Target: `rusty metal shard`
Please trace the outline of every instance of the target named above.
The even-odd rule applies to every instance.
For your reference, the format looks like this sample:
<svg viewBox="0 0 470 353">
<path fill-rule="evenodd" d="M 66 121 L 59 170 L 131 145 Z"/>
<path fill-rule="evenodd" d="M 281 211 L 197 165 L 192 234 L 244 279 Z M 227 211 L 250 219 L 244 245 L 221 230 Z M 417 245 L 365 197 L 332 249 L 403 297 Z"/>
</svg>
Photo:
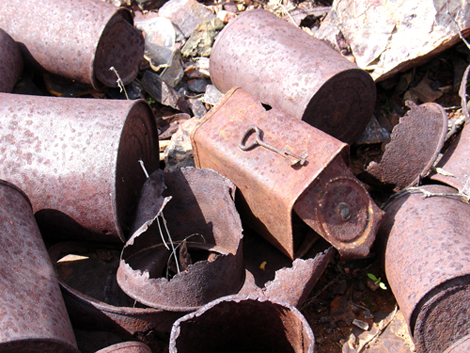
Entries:
<svg viewBox="0 0 470 353">
<path fill-rule="evenodd" d="M 0 341 L 0 351 L 8 353 L 19 352 L 45 352 L 78 353 L 78 348 L 54 270 L 32 212 L 32 207 L 26 195 L 15 186 L 7 182 L 0 180 L 0 266 L 1 270 L 0 281 Z"/>
<path fill-rule="evenodd" d="M 147 103 L 141 100 L 131 101 L 45 97 L 0 93 L 0 178 L 13 181 L 29 195 L 42 234 L 48 237 L 115 242 L 124 242 L 128 237 L 138 200 L 140 190 L 146 179 L 138 160 L 143 161 L 148 172 L 152 172 L 158 168 L 158 134 L 153 114 Z"/>
<path fill-rule="evenodd" d="M 0 92 L 4 92 L 8 93 L 12 91 L 20 76 L 23 70 L 23 60 L 19 46 L 5 31 L 0 28 Z"/>
<path fill-rule="evenodd" d="M 470 313 L 467 308 L 470 297 L 470 264 L 468 260 L 470 253 L 470 240 L 468 236 L 470 213 L 470 206 L 458 197 L 446 196 L 424 197 L 426 193 L 456 194 L 456 190 L 447 186 L 429 185 L 402 191 L 384 208 L 386 214 L 377 236 L 378 249 L 382 255 L 387 279 L 416 342 L 424 347 L 426 352 L 441 352 L 458 339 L 470 333 L 470 326 L 462 323 L 470 323 Z"/>
<path fill-rule="evenodd" d="M 38 2 L 34 0 L 14 0 L 1 3 L 0 27 L 7 31 L 15 41 L 21 43 L 22 50 L 26 61 L 32 63 L 36 66 L 49 72 L 69 79 L 88 84 L 98 89 L 104 86 L 117 87 L 117 78 L 115 73 L 109 70 L 113 66 L 117 71 L 124 84 L 130 83 L 137 75 L 144 51 L 144 40 L 141 32 L 133 27 L 133 19 L 130 11 L 124 8 L 117 8 L 110 4 L 98 1 L 84 0 L 77 2 L 73 0 L 49 0 Z M 18 9 L 31 9 L 28 11 L 18 11 Z"/>
<path fill-rule="evenodd" d="M 170 353 L 210 353 L 223 352 L 232 353 L 239 352 L 280 353 L 314 353 L 314 335 L 307 321 L 296 308 L 286 303 L 276 300 L 244 295 L 236 295 L 222 298 L 212 301 L 195 312 L 186 315 L 175 322 L 172 329 L 170 340 Z"/>
<path fill-rule="evenodd" d="M 381 163 L 371 162 L 365 171 L 370 174 L 382 182 L 388 184 L 392 184 L 396 191 L 418 184 L 420 180 L 428 175 L 445 141 L 445 136 L 447 132 L 447 124 L 448 118 L 446 113 L 440 105 L 435 103 L 426 103 L 419 106 L 409 101 L 407 103 L 411 109 L 405 116 L 401 118 L 399 124 L 395 126 L 392 132 L 390 143 L 386 144 L 385 151 L 380 162 Z"/>
<path fill-rule="evenodd" d="M 375 105 L 376 93 L 375 85 L 370 75 L 343 57 L 326 43 L 311 36 L 302 30 L 264 10 L 254 10 L 245 12 L 230 22 L 219 35 L 213 47 L 210 59 L 210 68 L 211 80 L 218 89 L 224 93 L 237 86 L 258 97 L 265 103 L 277 108 L 296 118 L 301 119 L 313 126 L 347 143 L 352 143 L 360 136 L 370 119 Z"/>
<path fill-rule="evenodd" d="M 140 334 L 144 334 L 152 330 L 158 331 L 169 332 L 174 321 L 185 313 L 171 312 L 145 307 L 128 296 L 121 290 L 116 281 L 116 274 L 119 263 L 120 247 L 82 242 L 63 242 L 52 246 L 48 251 L 57 273 L 65 303 L 74 327 L 89 330 L 109 331 L 118 335 L 123 339 L 131 339 Z M 87 258 L 86 261 L 65 261 L 66 257 L 72 255 Z M 105 258 L 100 254 L 106 253 Z"/>
<path fill-rule="evenodd" d="M 191 137 L 193 145 L 196 166 L 214 169 L 234 182 L 240 192 L 237 205 L 246 223 L 293 260 L 297 251 L 304 246 L 303 238 L 308 225 L 338 249 L 344 258 L 360 257 L 367 254 L 373 241 L 382 213 L 359 182 L 350 171 L 343 160 L 348 158 L 348 145 L 301 121 L 296 119 L 275 108 L 267 109 L 259 99 L 240 88 L 233 88 L 201 121 L 193 131 Z M 304 154 L 308 156 L 303 163 L 294 163 L 280 151 L 287 150 L 296 155 Z M 341 221 L 337 210 L 344 202 L 348 202 L 350 216 Z M 245 132 L 255 131 L 254 126 L 264 135 L 256 145 L 250 142 L 254 137 Z M 245 150 L 239 146 L 242 141 L 253 148 Z M 350 201 L 346 195 L 353 190 L 354 196 Z M 304 225 L 303 229 L 294 228 L 294 223 Z M 358 226 L 349 228 L 353 224 Z"/>
<path fill-rule="evenodd" d="M 465 336 L 465 337 L 456 342 L 445 351 L 444 353 L 456 353 L 469 352 L 470 350 L 470 336 Z"/>
<path fill-rule="evenodd" d="M 431 176 L 431 179 L 444 183 L 453 187 L 466 194 L 470 194 L 470 127 L 469 128 L 467 123 L 460 134 L 452 144 L 446 151 L 443 156 L 435 166 L 440 168 L 446 172 L 446 175 L 435 173 Z"/>
<path fill-rule="evenodd" d="M 128 295 L 149 306 L 171 311 L 191 311 L 218 297 L 236 293 L 242 287 L 244 276 L 241 221 L 233 201 L 234 186 L 230 181 L 212 170 L 205 169 L 185 168 L 164 175 L 165 187 L 156 188 L 164 194 L 148 194 L 150 200 L 172 197 L 161 213 L 165 219 L 161 225 L 158 219 L 143 233 L 135 233 L 129 240 L 123 250 L 117 274 L 118 284 Z M 188 265 L 187 270 L 175 274 L 171 279 L 165 277 L 165 269 L 169 270 L 172 257 L 169 245 L 179 247 L 184 241 L 195 256 L 202 256 L 201 260 Z M 159 230 L 168 225 L 167 237 L 171 235 L 171 239 L 162 240 L 164 235 L 159 236 Z M 146 207 L 138 207 L 144 211 Z"/>
</svg>

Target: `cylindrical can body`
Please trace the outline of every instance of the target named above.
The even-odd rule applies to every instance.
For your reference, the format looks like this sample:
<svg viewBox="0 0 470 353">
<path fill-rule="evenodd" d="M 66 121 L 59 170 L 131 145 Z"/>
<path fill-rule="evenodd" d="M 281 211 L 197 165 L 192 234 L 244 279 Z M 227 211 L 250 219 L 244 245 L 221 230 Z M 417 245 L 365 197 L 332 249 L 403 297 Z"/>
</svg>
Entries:
<svg viewBox="0 0 470 353">
<path fill-rule="evenodd" d="M 468 234 L 470 215 L 470 205 L 460 201 L 458 197 L 446 196 L 425 197 L 423 193 L 452 194 L 457 190 L 444 186 L 431 185 L 419 187 L 422 191 L 415 189 L 404 193 L 395 199 L 385 207 L 386 215 L 377 235 L 378 243 L 383 251 L 386 276 L 400 308 L 408 324 L 417 346 L 422 351 L 434 353 L 442 352 L 454 342 L 470 333 L 468 304 L 470 300 L 470 240 Z"/>
<path fill-rule="evenodd" d="M 220 34 L 212 50 L 210 61 L 211 80 L 218 89 L 225 93 L 234 86 L 239 86 L 248 92 L 260 98 L 262 102 L 277 108 L 296 118 L 301 119 L 321 130 L 345 142 L 352 143 L 360 136 L 371 117 L 375 104 L 376 93 L 374 83 L 370 75 L 343 57 L 328 45 L 289 23 L 278 18 L 270 12 L 262 10 L 254 10 L 246 12 L 230 22 Z"/>
<path fill-rule="evenodd" d="M 307 321 L 296 308 L 288 304 L 266 299 L 247 296 L 229 296 L 212 301 L 197 311 L 189 314 L 176 321 L 173 326 L 170 339 L 170 353 L 207 353 L 224 352 L 233 353 L 237 352 L 306 353 L 314 353 L 314 338 L 313 333 Z"/>
<path fill-rule="evenodd" d="M 13 182 L 29 195 L 40 229 L 44 236 L 55 236 L 70 238 L 87 238 L 99 241 L 125 241 L 138 202 L 140 190 L 146 178 L 139 163 L 141 159 L 150 174 L 158 168 L 158 137 L 154 115 L 145 101 L 127 101 L 27 96 L 3 93 L 0 98 L 0 178 Z"/>
<path fill-rule="evenodd" d="M 152 353 L 151 349 L 146 345 L 144 343 L 138 342 L 123 342 L 121 343 L 115 344 L 99 350 L 95 353 Z"/>
<path fill-rule="evenodd" d="M 459 190 L 468 194 L 470 191 L 470 127 L 466 123 L 461 133 L 448 149 L 446 151 L 440 161 L 438 162 L 437 167 L 441 168 L 446 172 L 446 175 L 435 173 L 431 178 L 433 179 L 451 186 Z"/>
<path fill-rule="evenodd" d="M 0 181 L 0 298 L 2 305 L 0 305 L 0 351 L 8 353 L 19 352 L 78 352 L 72 328 L 59 288 L 58 281 L 35 220 L 29 200 L 22 192 L 10 183 Z"/>
<path fill-rule="evenodd" d="M 5 31 L 0 28 L 0 92 L 11 92 L 23 70 L 23 58 L 19 46 Z"/>
<path fill-rule="evenodd" d="M 11 35 L 13 39 L 21 44 L 25 58 L 46 71 L 99 88 L 105 86 L 117 87 L 117 75 L 109 68 L 114 67 L 117 71 L 124 84 L 130 83 L 137 75 L 144 51 L 144 40 L 141 32 L 133 27 L 133 20 L 129 10 L 122 8 L 118 9 L 112 5 L 100 1 L 84 0 L 47 0 L 39 2 L 32 0 L 15 0 L 2 2 L 0 8 L 2 15 L 0 19 L 0 26 Z"/>
</svg>

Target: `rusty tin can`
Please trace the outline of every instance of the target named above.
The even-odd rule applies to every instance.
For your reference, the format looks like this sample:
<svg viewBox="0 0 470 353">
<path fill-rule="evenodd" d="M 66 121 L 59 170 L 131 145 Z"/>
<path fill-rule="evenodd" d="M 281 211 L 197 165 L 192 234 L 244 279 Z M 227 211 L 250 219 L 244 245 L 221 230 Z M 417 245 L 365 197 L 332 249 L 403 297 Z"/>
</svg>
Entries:
<svg viewBox="0 0 470 353">
<path fill-rule="evenodd" d="M 33 214 L 31 205 L 26 195 L 19 189 L 10 183 L 0 180 L 0 302 L 0 351 L 8 353 L 19 352 L 78 352 L 73 331 L 60 291 L 55 273 L 38 228 Z"/>
<path fill-rule="evenodd" d="M 290 116 L 275 108 L 267 110 L 260 100 L 239 88 L 234 88 L 202 119 L 200 125 L 194 129 L 191 137 L 193 145 L 196 166 L 214 169 L 234 182 L 242 195 L 237 206 L 242 215 L 255 230 L 292 259 L 304 245 L 302 231 L 298 232 L 297 228 L 306 230 L 301 224 L 305 223 L 338 249 L 344 258 L 361 257 L 367 255 L 374 240 L 382 214 L 363 186 L 354 176 L 344 161 L 348 156 L 348 145 L 309 125 Z"/>
<path fill-rule="evenodd" d="M 0 92 L 6 92 L 8 93 L 12 91 L 20 76 L 23 70 L 23 58 L 19 46 L 5 31 L 0 28 Z"/>
<path fill-rule="evenodd" d="M 294 307 L 288 304 L 264 298 L 238 295 L 220 298 L 209 303 L 200 309 L 177 320 L 174 324 L 171 332 L 169 353 L 186 353 L 247 352 L 264 352 L 283 353 L 287 352 L 304 353 L 313 353 L 315 340 L 313 333 L 305 317 Z"/>
<path fill-rule="evenodd" d="M 133 27 L 133 20 L 131 12 L 124 8 L 117 8 L 110 4 L 99 1 L 85 0 L 78 1 L 72 0 L 46 0 L 39 3 L 34 0 L 14 0 L 1 2 L 0 8 L 2 15 L 0 19 L 0 26 L 10 34 L 14 40 L 20 43 L 26 60 L 31 61 L 34 65 L 51 73 L 65 77 L 69 79 L 88 84 L 98 89 L 104 86 L 117 87 L 117 75 L 109 69 L 113 66 L 118 73 L 124 85 L 130 83 L 137 75 L 144 51 L 144 40 L 141 32 Z"/>
<path fill-rule="evenodd" d="M 219 297 L 237 293 L 243 285 L 245 273 L 243 263 L 242 230 L 241 221 L 233 200 L 235 188 L 234 184 L 211 169 L 183 168 L 172 172 L 164 173 L 159 170 L 155 172 L 144 186 L 137 216 L 138 228 L 126 244 L 122 252 L 120 264 L 117 273 L 118 284 L 129 296 L 146 305 L 164 310 L 190 312 Z M 150 217 L 142 225 L 140 214 L 148 214 Z M 156 205 L 161 205 L 150 216 L 149 210 Z"/>
<path fill-rule="evenodd" d="M 370 75 L 346 59 L 324 42 L 309 35 L 304 31 L 264 10 L 254 10 L 245 12 L 229 23 L 220 34 L 214 45 L 210 59 L 211 80 L 218 89 L 224 93 L 235 86 L 239 86 L 248 92 L 260 98 L 263 103 L 267 103 L 298 119 L 302 119 L 313 126 L 347 143 L 352 143 L 360 136 L 370 119 L 375 105 L 376 93 L 375 85 Z"/>
<path fill-rule="evenodd" d="M 94 353 L 152 353 L 152 350 L 145 344 L 141 342 L 121 342 L 123 343 L 118 343 L 99 350 Z"/>
<path fill-rule="evenodd" d="M 441 174 L 434 173 L 431 177 L 431 179 L 447 184 L 465 193 L 470 194 L 470 128 L 467 123 L 466 123 L 461 133 L 447 150 L 441 159 L 435 166 L 441 168 L 447 173 Z"/>
<path fill-rule="evenodd" d="M 50 236 L 120 242 L 126 241 L 139 198 L 140 190 L 146 178 L 139 163 L 141 159 L 150 173 L 158 168 L 158 135 L 154 116 L 149 106 L 143 101 L 127 101 L 29 96 L 0 93 L 0 178 L 13 182 L 29 195 L 40 229 L 44 236 Z"/>
<path fill-rule="evenodd" d="M 467 307 L 470 300 L 470 240 L 468 233 L 470 214 L 470 206 L 457 196 L 449 196 L 456 193 L 455 189 L 446 186 L 431 185 L 402 191 L 384 208 L 386 214 L 377 236 L 377 242 L 382 250 L 386 275 L 389 283 L 414 339 L 418 351 L 434 353 L 442 352 L 458 340 L 470 333 L 470 312 Z"/>
</svg>

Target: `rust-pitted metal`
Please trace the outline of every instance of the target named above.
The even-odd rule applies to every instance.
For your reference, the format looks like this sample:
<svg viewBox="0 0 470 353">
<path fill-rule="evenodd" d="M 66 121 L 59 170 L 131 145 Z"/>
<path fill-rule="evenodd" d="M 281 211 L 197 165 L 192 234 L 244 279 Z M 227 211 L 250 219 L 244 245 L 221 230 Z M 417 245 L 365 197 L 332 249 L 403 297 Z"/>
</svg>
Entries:
<svg viewBox="0 0 470 353">
<path fill-rule="evenodd" d="M 133 27 L 133 21 L 131 13 L 125 8 L 117 8 L 110 4 L 99 1 L 85 0 L 49 0 L 38 2 L 34 0 L 15 0 L 2 3 L 1 8 L 0 26 L 10 34 L 14 40 L 22 44 L 22 49 L 27 59 L 46 71 L 83 83 L 89 84 L 96 88 L 106 86 L 117 87 L 117 78 L 114 72 L 110 71 L 110 67 L 114 67 L 119 74 L 124 84 L 130 83 L 137 75 L 144 51 L 144 40 L 141 32 Z"/>
<path fill-rule="evenodd" d="M 424 197 L 425 193 L 455 193 L 457 190 L 444 186 L 430 185 L 403 191 L 385 207 L 386 215 L 377 236 L 377 242 L 382 250 L 387 279 L 417 344 L 426 352 L 442 352 L 453 342 L 470 333 L 469 325 L 461 323 L 470 321 L 468 306 L 470 299 L 470 264 L 468 260 L 470 253 L 470 240 L 468 236 L 468 219 L 470 219 L 470 206 L 457 197 L 447 196 Z"/>
<path fill-rule="evenodd" d="M 145 307 L 126 295 L 116 283 L 116 274 L 119 263 L 120 249 L 86 242 L 63 242 L 52 246 L 49 251 L 52 262 L 58 274 L 59 282 L 67 309 L 74 327 L 89 330 L 109 331 L 115 333 L 125 340 L 144 335 L 151 330 L 169 332 L 174 321 L 185 313 L 169 312 L 152 308 Z M 90 264 L 88 267 L 79 261 L 57 262 L 69 255 L 86 257 Z M 100 253 L 106 255 L 100 257 Z"/>
<path fill-rule="evenodd" d="M 8 353 L 19 352 L 43 352 L 78 353 L 78 349 L 70 322 L 53 268 L 35 220 L 29 200 L 24 193 L 10 183 L 0 180 L 0 266 L 1 270 L 0 283 L 0 351 Z"/>
<path fill-rule="evenodd" d="M 144 101 L 126 101 L 28 96 L 0 93 L 0 178 L 14 182 L 29 195 L 43 236 L 57 236 L 69 238 L 91 239 L 99 241 L 125 241 L 129 234 L 129 229 L 138 202 L 140 190 L 146 178 L 139 163 L 141 159 L 150 173 L 158 168 L 158 135 L 152 111 Z"/>
<path fill-rule="evenodd" d="M 262 102 L 277 108 L 296 118 L 301 119 L 321 130 L 345 142 L 352 143 L 361 135 L 372 115 L 376 97 L 375 85 L 369 74 L 347 60 L 325 43 L 309 35 L 304 31 L 264 10 L 254 10 L 245 12 L 229 23 L 220 34 L 213 47 L 210 59 L 211 80 L 218 89 L 225 93 L 234 86 L 239 86 L 248 92 L 260 98 Z"/>
<path fill-rule="evenodd" d="M 293 230 L 293 210 L 306 223 L 337 248 L 345 258 L 361 257 L 368 253 L 382 214 L 365 190 L 349 170 L 343 160 L 349 154 L 347 145 L 302 121 L 292 118 L 276 108 L 266 110 L 260 100 L 240 88 L 234 88 L 209 112 L 194 131 L 191 137 L 194 150 L 196 166 L 214 169 L 234 182 L 243 196 L 239 209 L 251 227 L 292 259 L 296 251 L 302 247 L 302 236 Z M 280 149 L 287 150 L 298 156 L 305 155 L 307 159 L 292 163 L 292 158 L 258 145 L 245 151 L 239 147 L 240 141 L 248 146 L 255 137 L 251 136 L 245 141 L 246 133 L 253 125 L 263 132 L 262 142 Z M 350 214 L 341 219 L 338 208 Z"/>
<path fill-rule="evenodd" d="M 20 76 L 23 70 L 23 58 L 19 46 L 5 31 L 0 28 L 0 92 L 6 92 L 8 93 L 12 91 Z"/>
<path fill-rule="evenodd" d="M 409 101 L 407 103 L 411 109 L 404 117 L 400 119 L 400 123 L 394 127 L 391 137 L 390 143 L 386 145 L 385 150 L 380 163 L 372 162 L 368 166 L 366 171 L 382 182 L 394 185 L 396 191 L 418 184 L 420 180 L 428 175 L 445 141 L 445 137 L 447 132 L 447 115 L 443 108 L 439 104 L 431 103 L 426 103 L 419 106 Z"/>
<path fill-rule="evenodd" d="M 442 169 L 447 173 L 444 174 L 433 174 L 431 177 L 432 180 L 436 180 L 451 186 L 463 192 L 470 193 L 470 128 L 466 123 L 461 133 L 447 150 L 436 166 Z M 449 172 L 452 175 L 448 175 Z"/>
<path fill-rule="evenodd" d="M 465 337 L 456 342 L 445 351 L 444 353 L 460 353 L 469 352 L 470 350 L 470 336 L 465 336 Z"/>
<path fill-rule="evenodd" d="M 169 353 L 187 353 L 246 352 L 299 353 L 314 353 L 314 335 L 307 321 L 295 307 L 275 300 L 250 296 L 239 295 L 237 296 L 230 296 L 214 300 L 195 312 L 186 315 L 175 322 L 171 332 Z"/>
<path fill-rule="evenodd" d="M 99 350 L 94 353 L 152 353 L 151 349 L 145 344 L 141 342 L 123 342 L 121 343 L 115 344 Z"/>
<path fill-rule="evenodd" d="M 140 225 L 124 247 L 117 275 L 118 284 L 127 294 L 140 302 L 152 307 L 173 311 L 190 311 L 198 308 L 216 298 L 226 295 L 237 293 L 243 284 L 245 271 L 243 266 L 242 233 L 241 221 L 233 201 L 235 187 L 230 181 L 212 170 L 191 168 L 184 168 L 173 172 L 163 174 L 164 182 L 160 175 L 164 172 L 157 170 L 150 178 L 151 188 L 144 187 L 138 211 L 146 212 L 153 205 L 158 205 L 153 214 L 149 214 L 146 222 Z M 171 251 L 166 249 L 158 228 L 165 228 L 166 221 L 174 246 L 181 246 L 185 243 L 194 261 L 171 278 L 166 278 L 166 271 L 170 266 L 172 260 Z M 166 234 L 164 235 L 166 245 L 172 249 Z M 136 217 L 139 223 L 146 218 Z M 179 249 L 178 262 L 181 266 Z"/>
</svg>

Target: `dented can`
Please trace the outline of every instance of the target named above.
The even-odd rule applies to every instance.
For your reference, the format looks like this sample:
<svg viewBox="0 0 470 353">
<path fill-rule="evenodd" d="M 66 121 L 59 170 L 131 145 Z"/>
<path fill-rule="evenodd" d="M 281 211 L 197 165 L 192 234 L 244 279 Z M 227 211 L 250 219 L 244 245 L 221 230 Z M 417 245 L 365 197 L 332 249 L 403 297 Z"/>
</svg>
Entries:
<svg viewBox="0 0 470 353">
<path fill-rule="evenodd" d="M 140 189 L 147 178 L 138 161 L 142 160 L 149 174 L 158 168 L 158 136 L 154 115 L 145 101 L 128 101 L 42 97 L 0 93 L 0 165 L 0 178 L 14 182 L 29 195 L 40 229 L 44 236 L 102 241 L 124 242 L 127 238 L 139 197 Z"/>
<path fill-rule="evenodd" d="M 34 0 L 16 0 L 2 2 L 1 9 L 0 26 L 10 34 L 14 40 L 20 43 L 26 60 L 32 62 L 36 67 L 41 68 L 51 73 L 82 83 L 88 84 L 98 89 L 104 86 L 117 87 L 117 74 L 109 69 L 114 67 L 124 85 L 130 83 L 137 75 L 144 52 L 144 41 L 142 33 L 133 26 L 133 19 L 130 11 L 125 8 L 117 8 L 110 4 L 99 1 L 85 0 L 78 2 L 71 0 L 49 0 L 38 2 Z M 28 11 L 17 11 L 20 9 L 28 9 Z"/>
<path fill-rule="evenodd" d="M 0 351 L 8 353 L 19 352 L 65 352 L 78 353 L 78 350 L 71 324 L 62 298 L 55 273 L 32 212 L 32 208 L 27 196 L 15 186 L 7 182 L 0 180 L 0 289 Z"/>
<path fill-rule="evenodd" d="M 242 228 L 240 217 L 233 201 L 235 187 L 232 182 L 212 170 L 187 167 L 166 174 L 159 170 L 152 174 L 143 189 L 136 219 L 135 231 L 123 249 L 117 275 L 117 281 L 122 290 L 131 297 L 148 306 L 164 310 L 188 312 L 196 309 L 219 297 L 237 293 L 242 286 L 245 278 L 245 270 L 243 265 Z"/>
<path fill-rule="evenodd" d="M 200 309 L 177 320 L 174 324 L 171 332 L 169 353 L 187 353 L 246 352 L 280 352 L 313 353 L 315 340 L 313 333 L 305 317 L 293 306 L 282 302 L 249 296 L 229 296 L 212 301 Z"/>
<path fill-rule="evenodd" d="M 467 307 L 470 300 L 470 240 L 468 233 L 470 214 L 470 206 L 458 196 L 453 196 L 457 191 L 450 187 L 438 185 L 429 185 L 405 190 L 395 196 L 385 207 L 386 214 L 377 236 L 377 242 L 383 254 L 385 271 L 389 283 L 414 339 L 418 351 L 434 353 L 442 352 L 461 338 L 470 334 L 470 312 Z"/>
<path fill-rule="evenodd" d="M 327 44 L 265 10 L 254 10 L 245 12 L 230 22 L 220 34 L 213 47 L 210 59 L 210 68 L 211 80 L 218 89 L 224 93 L 233 87 L 239 86 L 248 92 L 260 98 L 262 102 L 277 108 L 296 118 L 301 119 L 315 127 L 347 143 L 352 143 L 361 135 L 370 119 L 375 105 L 376 93 L 375 85 L 369 74 L 347 60 Z"/>
<path fill-rule="evenodd" d="M 239 210 L 252 227 L 291 259 L 295 258 L 295 253 L 307 245 L 303 235 L 309 226 L 334 246 L 345 259 L 366 256 L 374 240 L 382 214 L 363 186 L 354 176 L 344 161 L 348 156 L 348 145 L 309 125 L 290 116 L 275 108 L 269 109 L 260 100 L 239 88 L 234 88 L 202 119 L 200 124 L 193 130 L 191 138 L 193 144 L 196 166 L 214 169 L 234 182 L 243 197 L 239 201 Z"/>
<path fill-rule="evenodd" d="M 11 92 L 16 84 L 23 70 L 23 58 L 19 46 L 5 31 L 0 28 L 0 92 Z"/>
</svg>

